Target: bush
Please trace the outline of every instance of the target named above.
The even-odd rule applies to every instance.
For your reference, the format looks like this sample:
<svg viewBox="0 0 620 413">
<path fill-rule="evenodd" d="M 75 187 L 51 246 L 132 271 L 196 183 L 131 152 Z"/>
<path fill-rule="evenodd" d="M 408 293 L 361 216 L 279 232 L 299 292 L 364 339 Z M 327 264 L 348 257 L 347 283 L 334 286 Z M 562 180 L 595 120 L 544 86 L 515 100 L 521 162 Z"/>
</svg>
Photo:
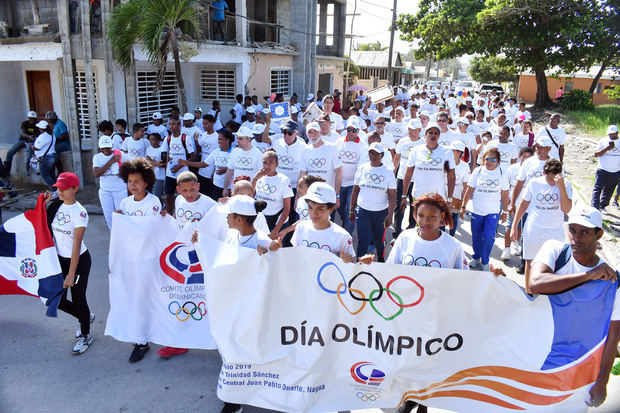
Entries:
<svg viewBox="0 0 620 413">
<path fill-rule="evenodd" d="M 578 89 L 574 89 L 569 92 L 565 94 L 560 104 L 564 111 L 590 111 L 594 110 L 594 106 L 591 95 L 587 91 Z"/>
<path fill-rule="evenodd" d="M 606 89 L 603 93 L 611 100 L 620 100 L 620 85 L 614 85 L 610 88 Z"/>
</svg>

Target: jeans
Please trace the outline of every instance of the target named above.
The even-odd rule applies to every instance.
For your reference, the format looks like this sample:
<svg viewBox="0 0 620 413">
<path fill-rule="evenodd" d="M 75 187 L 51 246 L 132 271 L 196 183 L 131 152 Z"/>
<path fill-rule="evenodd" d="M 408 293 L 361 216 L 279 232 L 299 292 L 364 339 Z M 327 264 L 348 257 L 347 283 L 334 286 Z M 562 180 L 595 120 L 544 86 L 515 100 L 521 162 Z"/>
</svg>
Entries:
<svg viewBox="0 0 620 413">
<path fill-rule="evenodd" d="M 449 234 L 452 236 L 454 236 L 458 227 L 459 217 L 459 213 L 457 212 L 453 212 L 452 215 L 453 224 L 453 228 L 449 230 Z"/>
<path fill-rule="evenodd" d="M 608 207 L 616 185 L 620 182 L 620 171 L 612 173 L 599 168 L 596 171 L 596 178 L 592 194 L 591 206 L 597 209 Z"/>
<path fill-rule="evenodd" d="M 371 240 L 373 241 L 377 251 L 378 262 L 384 262 L 384 243 L 383 239 L 385 230 L 384 223 L 388 213 L 388 209 L 377 211 L 371 211 L 358 207 L 356 214 L 356 220 L 358 235 L 357 257 L 360 257 L 367 253 L 369 244 Z"/>
<path fill-rule="evenodd" d="M 394 222 L 394 226 L 393 239 L 397 238 L 402 231 L 402 223 L 404 216 L 404 209 L 402 212 L 400 209 L 400 204 L 402 200 L 402 196 L 404 192 L 403 183 L 403 179 L 397 179 L 396 197 L 397 203 L 395 213 Z M 410 203 L 412 199 L 411 194 L 412 186 L 411 183 L 408 189 L 407 196 Z M 415 221 L 411 212 L 412 208 L 410 206 L 410 218 L 409 223 L 414 222 L 415 227 Z"/>
<path fill-rule="evenodd" d="M 114 211 L 120 208 L 120 203 L 123 199 L 127 197 L 127 190 L 125 189 L 117 191 L 110 191 L 99 189 L 99 197 L 103 212 L 106 223 L 108 227 L 109 231 L 111 231 L 112 223 L 112 215 Z"/>
<path fill-rule="evenodd" d="M 474 259 L 480 259 L 483 265 L 488 264 L 495 238 L 497 224 L 499 219 L 499 214 L 491 214 L 484 216 L 473 213 L 471 215 L 471 223 L 472 241 L 474 253 L 472 257 Z"/>
<path fill-rule="evenodd" d="M 343 222 L 343 226 L 345 230 L 351 234 L 353 233 L 355 226 L 349 218 L 349 214 L 351 201 L 351 197 L 354 186 L 342 186 L 340 190 L 340 206 L 338 210 L 338 213 Z"/>
<path fill-rule="evenodd" d="M 56 181 L 56 177 L 54 171 L 54 165 L 58 156 L 55 153 L 46 155 L 39 163 L 39 168 L 41 176 L 44 181 L 50 188 L 54 185 Z"/>
<path fill-rule="evenodd" d="M 26 142 L 20 140 L 13 145 L 9 150 L 6 157 L 5 163 L 8 170 L 10 176 L 10 170 L 13 158 L 16 153 L 23 148 L 25 148 L 27 153 L 26 160 L 26 171 L 28 172 L 30 169 L 30 163 L 29 163 L 31 156 L 32 158 L 33 151 L 30 146 L 26 144 Z"/>
</svg>

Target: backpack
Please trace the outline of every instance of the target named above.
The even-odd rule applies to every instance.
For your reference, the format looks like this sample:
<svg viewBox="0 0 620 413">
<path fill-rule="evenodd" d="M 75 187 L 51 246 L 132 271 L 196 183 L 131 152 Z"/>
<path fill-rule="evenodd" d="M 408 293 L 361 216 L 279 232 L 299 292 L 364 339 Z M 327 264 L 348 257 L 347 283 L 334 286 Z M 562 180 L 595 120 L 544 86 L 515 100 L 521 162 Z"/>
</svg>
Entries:
<svg viewBox="0 0 620 413">
<path fill-rule="evenodd" d="M 185 151 L 186 160 L 190 159 L 189 158 L 189 155 L 186 144 L 186 135 L 182 133 L 181 138 L 183 147 Z M 172 136 L 170 133 L 167 138 L 168 150 L 170 150 L 170 148 L 169 148 Z"/>
</svg>

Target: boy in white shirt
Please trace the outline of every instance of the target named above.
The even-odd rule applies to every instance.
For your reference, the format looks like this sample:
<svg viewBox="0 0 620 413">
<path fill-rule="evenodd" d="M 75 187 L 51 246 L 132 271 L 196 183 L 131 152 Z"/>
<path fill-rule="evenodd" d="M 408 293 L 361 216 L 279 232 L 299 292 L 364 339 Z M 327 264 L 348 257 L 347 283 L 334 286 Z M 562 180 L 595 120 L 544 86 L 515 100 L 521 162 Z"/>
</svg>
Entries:
<svg viewBox="0 0 620 413">
<path fill-rule="evenodd" d="M 228 196 L 230 192 L 230 185 L 238 176 L 247 175 L 251 181 L 262 166 L 262 152 L 252 145 L 253 134 L 251 130 L 242 126 L 237 133 L 237 142 L 238 146 L 232 150 L 228 161 L 228 168 L 226 174 L 223 196 Z"/>
<path fill-rule="evenodd" d="M 153 168 L 156 180 L 153 186 L 152 193 L 159 198 L 163 196 L 164 191 L 165 173 L 166 162 L 162 160 L 162 148 L 161 144 L 162 138 L 158 133 L 153 133 L 148 136 L 150 144 L 146 150 L 146 158 L 147 160 Z"/>
<path fill-rule="evenodd" d="M 130 156 L 127 156 L 131 159 L 139 157 L 144 157 L 146 154 L 146 150 L 150 143 L 145 139 L 144 140 L 145 131 L 144 127 L 139 123 L 133 124 L 133 133 L 131 138 L 127 138 L 122 142 L 120 150 L 124 152 Z"/>
</svg>

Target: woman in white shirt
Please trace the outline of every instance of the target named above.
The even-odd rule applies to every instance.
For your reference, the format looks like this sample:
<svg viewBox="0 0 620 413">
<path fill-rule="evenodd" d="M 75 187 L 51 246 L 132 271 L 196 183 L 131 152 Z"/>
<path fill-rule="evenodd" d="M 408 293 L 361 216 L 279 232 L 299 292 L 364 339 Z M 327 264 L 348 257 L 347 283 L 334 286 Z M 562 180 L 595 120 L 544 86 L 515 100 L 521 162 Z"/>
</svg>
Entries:
<svg viewBox="0 0 620 413">
<path fill-rule="evenodd" d="M 393 212 L 396 204 L 396 181 L 393 171 L 381 163 L 386 150 L 381 143 L 372 143 L 368 150 L 370 161 L 360 166 L 355 175 L 349 215 L 351 222 L 357 222 L 358 237 L 357 256 L 361 257 L 366 254 L 370 240 L 374 241 L 379 262 L 384 262 L 384 232 L 392 223 Z"/>
<path fill-rule="evenodd" d="M 466 145 L 461 141 L 454 141 L 450 147 L 453 153 L 455 162 L 455 183 L 452 206 L 452 214 L 453 224 L 449 232 L 451 236 L 455 235 L 458 225 L 459 213 L 462 205 L 461 204 L 470 174 L 470 168 L 468 164 L 460 159 L 461 158 L 466 149 Z"/>
<path fill-rule="evenodd" d="M 100 178 L 99 198 L 102 207 L 105 220 L 109 230 L 111 231 L 113 211 L 120 209 L 120 204 L 123 199 L 127 197 L 127 188 L 125 183 L 119 176 L 120 165 L 122 164 L 122 155 L 120 151 L 113 151 L 113 140 L 109 137 L 104 135 L 99 138 L 99 144 L 100 152 L 93 157 L 93 173 L 96 178 Z"/>
<path fill-rule="evenodd" d="M 39 159 L 39 170 L 42 178 L 50 189 L 55 184 L 54 165 L 56 161 L 55 142 L 55 138 L 47 121 L 41 119 L 35 126 L 39 129 L 40 133 L 33 144 L 32 149 L 34 152 L 34 156 Z"/>
<path fill-rule="evenodd" d="M 471 217 L 472 244 L 474 252 L 470 264 L 471 268 L 478 267 L 482 262 L 482 271 L 490 271 L 489 260 L 495 237 L 497 224 L 500 217 L 500 208 L 502 224 L 506 219 L 507 214 L 509 182 L 506 174 L 502 174 L 499 165 L 501 161 L 499 150 L 495 148 L 489 148 L 483 155 L 484 165 L 474 169 L 468 182 L 466 191 L 463 197 L 460 218 L 464 218 L 467 203 L 473 195 L 473 209 Z"/>
<path fill-rule="evenodd" d="M 572 205 L 572 187 L 569 182 L 565 182 L 562 174 L 562 163 L 556 159 L 551 158 L 546 161 L 543 170 L 543 176 L 530 180 L 524 189 L 522 198 L 517 208 L 511 231 L 513 241 L 518 242 L 518 223 L 527 211 L 528 215 L 523 230 L 523 258 L 525 262 L 525 270 L 526 278 L 529 273 L 532 261 L 545 242 L 552 239 L 564 242 L 564 215 L 570 212 Z"/>
</svg>

